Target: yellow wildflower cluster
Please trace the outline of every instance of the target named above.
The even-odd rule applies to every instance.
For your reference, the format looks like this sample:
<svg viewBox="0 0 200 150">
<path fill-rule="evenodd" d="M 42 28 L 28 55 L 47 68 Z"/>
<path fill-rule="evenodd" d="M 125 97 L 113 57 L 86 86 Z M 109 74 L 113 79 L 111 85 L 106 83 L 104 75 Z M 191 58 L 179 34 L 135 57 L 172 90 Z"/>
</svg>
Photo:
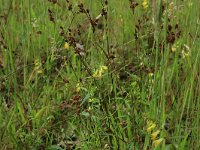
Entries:
<svg viewBox="0 0 200 150">
<path fill-rule="evenodd" d="M 82 87 L 80 83 L 77 83 L 76 86 L 76 92 L 79 93 L 83 87 Z"/>
<path fill-rule="evenodd" d="M 35 67 L 34 70 L 35 70 L 37 74 L 42 74 L 43 73 L 42 64 L 40 60 L 38 59 L 37 58 L 34 62 Z"/>
<path fill-rule="evenodd" d="M 177 52 L 182 46 L 182 45 L 181 41 L 178 41 L 176 42 L 172 45 L 171 50 L 173 53 Z"/>
<path fill-rule="evenodd" d="M 190 56 L 191 55 L 191 51 L 189 47 L 189 45 L 188 47 L 185 43 L 184 45 L 184 49 L 183 47 L 181 54 L 182 52 L 182 55 L 183 59 L 184 59 Z"/>
<path fill-rule="evenodd" d="M 181 52 L 182 56 L 183 60 L 184 59 L 190 56 L 191 54 L 191 50 L 189 46 L 185 44 L 184 43 L 182 47 L 178 41 L 177 43 L 176 43 L 172 46 L 171 51 L 175 53 L 177 50 L 177 49 L 182 48 Z"/>
<path fill-rule="evenodd" d="M 150 133 L 151 133 L 151 132 L 156 126 L 156 124 L 151 121 L 147 121 L 147 132 Z"/>
<path fill-rule="evenodd" d="M 177 6 L 176 5 L 173 1 L 169 3 L 168 8 L 167 10 L 164 10 L 164 16 L 167 12 L 168 13 L 168 17 L 176 17 L 174 14 L 174 13 L 177 9 Z M 173 15 L 175 16 L 172 16 Z"/>
<path fill-rule="evenodd" d="M 155 127 L 156 129 L 156 124 L 155 123 L 151 121 L 147 121 L 147 132 L 151 134 L 151 138 L 153 146 L 156 147 L 159 145 L 160 145 L 160 143 L 165 139 L 163 138 L 158 138 L 160 139 L 157 138 L 160 132 L 160 130 L 158 130 L 154 131 Z"/>
<path fill-rule="evenodd" d="M 177 51 L 178 47 L 176 44 L 174 44 L 171 49 L 172 52 L 175 53 Z"/>
<path fill-rule="evenodd" d="M 185 51 L 186 50 L 182 50 L 182 55 L 183 59 L 184 59 L 190 55 L 190 53 Z"/>
<path fill-rule="evenodd" d="M 87 90 L 84 86 L 84 83 L 79 83 L 79 81 L 76 85 L 75 90 L 78 94 L 80 91 L 84 91 L 87 92 Z"/>
<path fill-rule="evenodd" d="M 142 5 L 144 9 L 147 9 L 148 8 L 148 4 L 147 0 L 143 0 Z"/>
<path fill-rule="evenodd" d="M 64 46 L 65 47 L 63 48 L 68 50 L 69 49 L 69 45 L 66 41 L 65 43 Z"/>
<path fill-rule="evenodd" d="M 76 91 L 77 93 L 80 92 L 81 88 L 80 83 L 77 83 L 76 86 Z"/>
<path fill-rule="evenodd" d="M 108 69 L 108 67 L 106 66 L 100 66 L 99 69 L 96 70 L 93 75 L 94 78 L 102 78 L 102 76 Z"/>
</svg>

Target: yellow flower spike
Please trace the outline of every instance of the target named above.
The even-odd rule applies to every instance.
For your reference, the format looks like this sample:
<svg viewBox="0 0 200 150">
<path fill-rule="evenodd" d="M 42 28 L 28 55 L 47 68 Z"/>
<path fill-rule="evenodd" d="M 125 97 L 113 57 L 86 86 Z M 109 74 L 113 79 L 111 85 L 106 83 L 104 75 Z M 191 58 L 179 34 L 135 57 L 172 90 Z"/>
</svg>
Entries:
<svg viewBox="0 0 200 150">
<path fill-rule="evenodd" d="M 102 74 L 104 74 L 108 69 L 108 67 L 106 66 L 101 66 L 102 70 Z"/>
<path fill-rule="evenodd" d="M 155 123 L 151 123 L 151 125 L 150 123 L 147 129 L 147 133 L 148 131 L 150 133 L 156 126 L 156 124 Z"/>
<path fill-rule="evenodd" d="M 42 74 L 43 73 L 42 64 L 40 60 L 41 59 L 36 59 L 34 62 L 35 66 L 35 70 L 37 74 Z"/>
<path fill-rule="evenodd" d="M 103 71 L 102 65 L 99 70 L 100 73 L 104 73 L 104 69 Z"/>
<path fill-rule="evenodd" d="M 147 125 L 148 127 L 152 125 L 154 123 L 150 120 L 147 120 Z"/>
<path fill-rule="evenodd" d="M 44 72 L 41 70 L 37 70 L 37 74 L 42 74 Z"/>
<path fill-rule="evenodd" d="M 69 45 L 66 41 L 65 43 L 64 46 L 65 47 L 63 48 L 68 50 L 69 49 Z"/>
<path fill-rule="evenodd" d="M 158 147 L 156 146 L 160 145 L 160 143 L 165 139 L 161 138 L 157 140 L 154 140 L 153 143 L 154 147 Z"/>
<path fill-rule="evenodd" d="M 182 55 L 183 59 L 187 58 L 190 54 L 190 52 L 186 52 L 183 48 L 182 53 Z"/>
<path fill-rule="evenodd" d="M 148 8 L 148 4 L 147 0 L 143 0 L 142 5 L 144 9 Z"/>
<path fill-rule="evenodd" d="M 94 72 L 93 77 L 96 78 L 102 78 L 103 75 L 108 68 L 106 67 L 108 66 L 100 66 L 99 69 Z"/>
<path fill-rule="evenodd" d="M 91 103 L 95 101 L 95 100 L 96 99 L 92 98 L 90 99 L 89 100 L 90 104 Z"/>
<path fill-rule="evenodd" d="M 108 67 L 106 66 L 102 66 L 102 69 L 106 71 L 107 69 L 108 71 Z"/>
<path fill-rule="evenodd" d="M 173 51 L 171 52 L 176 52 L 177 48 L 177 46 L 175 45 L 173 45 L 171 50 Z"/>
<path fill-rule="evenodd" d="M 91 111 L 92 109 L 91 105 L 90 107 L 89 105 L 88 111 Z"/>
<path fill-rule="evenodd" d="M 101 78 L 102 76 L 102 71 L 99 71 L 98 73 L 98 77 Z"/>
<path fill-rule="evenodd" d="M 154 74 L 152 73 L 147 74 L 150 76 L 148 77 L 153 77 Z"/>
<path fill-rule="evenodd" d="M 78 83 L 77 82 L 76 88 L 76 92 L 80 92 L 81 88 L 80 84 Z"/>
<path fill-rule="evenodd" d="M 160 132 L 160 130 L 158 130 L 156 131 L 151 134 L 151 138 L 153 141 L 156 140 L 156 139 Z"/>
<path fill-rule="evenodd" d="M 95 71 L 95 73 L 93 75 L 94 78 L 97 78 L 98 76 L 98 71 Z"/>
<path fill-rule="evenodd" d="M 92 76 L 95 78 L 96 76 L 96 71 Z"/>
</svg>

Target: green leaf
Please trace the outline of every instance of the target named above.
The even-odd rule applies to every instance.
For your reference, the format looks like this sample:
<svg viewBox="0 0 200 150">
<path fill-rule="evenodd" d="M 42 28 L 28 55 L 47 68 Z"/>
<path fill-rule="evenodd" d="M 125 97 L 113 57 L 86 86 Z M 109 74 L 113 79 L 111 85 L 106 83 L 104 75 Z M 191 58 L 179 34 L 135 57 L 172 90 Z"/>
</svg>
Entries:
<svg viewBox="0 0 200 150">
<path fill-rule="evenodd" d="M 89 117 L 91 115 L 87 112 L 84 111 L 80 114 L 86 117 Z"/>
</svg>

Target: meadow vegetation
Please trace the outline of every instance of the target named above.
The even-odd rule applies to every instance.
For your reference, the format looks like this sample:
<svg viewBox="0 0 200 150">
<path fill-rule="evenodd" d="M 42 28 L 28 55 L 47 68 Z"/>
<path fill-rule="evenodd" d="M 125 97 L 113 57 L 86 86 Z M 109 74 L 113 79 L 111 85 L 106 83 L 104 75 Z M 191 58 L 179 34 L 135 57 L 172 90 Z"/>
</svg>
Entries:
<svg viewBox="0 0 200 150">
<path fill-rule="evenodd" d="M 200 0 L 194 0 L 60 0 L 0 0 L 0 150 L 67 150 L 76 149 L 91 150 L 95 149 L 132 150 L 151 150 L 155 149 L 170 150 L 200 150 L 200 12 Z"/>
</svg>

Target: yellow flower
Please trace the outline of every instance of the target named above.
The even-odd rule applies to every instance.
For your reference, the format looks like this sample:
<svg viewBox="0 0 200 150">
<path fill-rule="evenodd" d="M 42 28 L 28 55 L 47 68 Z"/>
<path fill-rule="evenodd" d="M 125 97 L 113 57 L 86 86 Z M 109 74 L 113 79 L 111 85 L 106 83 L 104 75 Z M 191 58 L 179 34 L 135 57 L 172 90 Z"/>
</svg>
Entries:
<svg viewBox="0 0 200 150">
<path fill-rule="evenodd" d="M 94 72 L 93 77 L 96 78 L 101 78 L 102 76 L 108 68 L 106 67 L 108 66 L 100 66 L 99 69 Z"/>
<path fill-rule="evenodd" d="M 182 55 L 183 59 L 190 56 L 191 54 L 191 50 L 189 46 L 185 44 L 184 43 L 184 48 L 182 50 Z"/>
<path fill-rule="evenodd" d="M 88 111 L 91 111 L 93 108 L 90 106 L 89 105 Z"/>
<path fill-rule="evenodd" d="M 69 44 L 66 42 L 65 41 L 64 48 L 65 49 L 69 49 Z"/>
<path fill-rule="evenodd" d="M 152 73 L 147 74 L 150 76 L 148 77 L 153 77 L 154 74 Z"/>
<path fill-rule="evenodd" d="M 37 74 L 42 74 L 43 73 L 42 64 L 40 60 L 41 59 L 36 59 L 34 62 L 35 66 L 35 70 Z"/>
<path fill-rule="evenodd" d="M 183 48 L 182 53 L 182 55 L 183 59 L 189 56 L 190 54 L 190 52 L 186 52 Z"/>
<path fill-rule="evenodd" d="M 156 127 L 156 124 L 151 121 L 148 121 L 147 126 L 147 132 L 151 133 L 150 132 Z"/>
<path fill-rule="evenodd" d="M 155 140 L 153 141 L 153 145 L 156 147 L 165 139 L 161 138 L 157 140 Z"/>
<path fill-rule="evenodd" d="M 93 75 L 94 78 L 98 78 L 99 77 L 99 73 L 98 70 L 96 71 L 95 72 Z"/>
<path fill-rule="evenodd" d="M 107 69 L 108 71 L 108 67 L 106 66 L 102 66 L 102 69 L 106 71 Z"/>
<path fill-rule="evenodd" d="M 177 48 L 177 46 L 175 45 L 173 45 L 171 50 L 173 51 L 171 52 L 176 52 Z"/>
<path fill-rule="evenodd" d="M 41 70 L 37 70 L 37 74 L 42 74 L 44 72 Z"/>
<path fill-rule="evenodd" d="M 80 92 L 81 88 L 80 84 L 78 83 L 77 82 L 76 88 L 76 92 Z"/>
<path fill-rule="evenodd" d="M 140 67 L 144 67 L 144 62 L 140 62 Z"/>
<path fill-rule="evenodd" d="M 154 132 L 151 134 L 151 138 L 154 142 L 155 141 L 157 137 L 160 132 L 160 130 L 158 130 Z"/>
<path fill-rule="evenodd" d="M 151 120 L 147 120 L 147 126 L 151 126 L 153 123 Z"/>
<path fill-rule="evenodd" d="M 88 102 L 92 103 L 96 100 L 93 98 L 92 98 L 88 100 L 90 101 Z"/>
<path fill-rule="evenodd" d="M 98 77 L 101 78 L 102 76 L 103 71 L 99 70 L 101 71 L 98 71 Z"/>
<path fill-rule="evenodd" d="M 142 5 L 144 9 L 148 8 L 148 4 L 147 0 L 143 0 Z"/>
</svg>

